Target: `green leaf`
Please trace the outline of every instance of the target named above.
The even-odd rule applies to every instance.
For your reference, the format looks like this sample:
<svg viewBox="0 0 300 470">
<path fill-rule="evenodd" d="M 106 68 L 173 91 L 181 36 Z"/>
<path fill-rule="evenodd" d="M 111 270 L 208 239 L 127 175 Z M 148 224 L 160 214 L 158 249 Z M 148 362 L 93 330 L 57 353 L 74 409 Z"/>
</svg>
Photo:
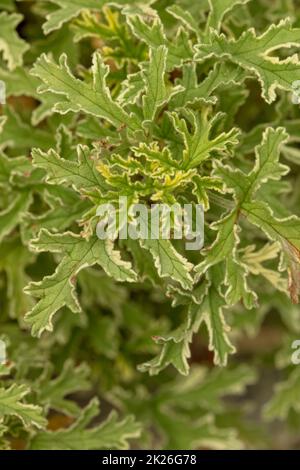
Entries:
<svg viewBox="0 0 300 470">
<path fill-rule="evenodd" d="M 214 268 L 212 268 L 210 280 L 211 284 L 208 291 L 208 295 L 204 299 L 199 308 L 207 327 L 209 335 L 209 350 L 214 351 L 214 362 L 216 365 L 225 366 L 228 360 L 228 355 L 236 352 L 235 348 L 232 344 L 228 336 L 230 329 L 228 325 L 226 324 L 223 310 L 225 306 L 225 300 L 220 291 L 220 285 L 222 278 L 222 272 L 221 274 Z"/>
<path fill-rule="evenodd" d="M 0 68 L 0 80 L 4 81 L 6 86 L 6 97 L 8 98 L 12 96 L 16 97 L 23 96 L 27 96 L 32 97 L 39 101 L 40 105 L 33 110 L 31 117 L 31 124 L 35 126 L 52 113 L 52 109 L 57 100 L 56 101 L 56 96 L 49 93 L 45 93 L 42 95 L 37 92 L 38 85 L 40 84 L 39 79 L 30 74 L 29 69 L 24 66 L 20 66 L 11 71 Z M 22 138 L 28 138 L 27 134 L 23 133 Z M 35 132 L 39 133 L 42 131 L 36 128 Z M 50 136 L 49 134 L 48 140 L 50 140 Z M 43 144 L 42 148 L 46 148 Z"/>
<path fill-rule="evenodd" d="M 243 212 L 249 221 L 263 230 L 270 239 L 281 243 L 284 252 L 287 258 L 289 273 L 289 288 L 292 300 L 294 303 L 298 303 L 298 299 L 300 292 L 299 278 L 300 262 L 300 218 L 293 216 L 279 219 L 275 217 L 270 207 L 266 204 L 260 201 L 253 201 L 255 202 L 244 203 L 242 209 Z"/>
<path fill-rule="evenodd" d="M 226 302 L 230 305 L 234 305 L 242 300 L 244 305 L 247 309 L 251 309 L 257 305 L 257 295 L 254 291 L 250 290 L 247 284 L 247 277 L 249 273 L 246 266 L 239 260 L 233 258 L 233 256 L 227 258 L 226 263 L 226 277 L 224 282 L 228 287 L 225 296 Z"/>
<path fill-rule="evenodd" d="M 104 64 L 100 54 L 96 52 L 93 56 L 93 64 L 92 68 L 93 78 L 93 84 L 91 85 L 74 77 L 69 68 L 66 55 L 62 53 L 58 66 L 51 57 L 42 54 L 35 63 L 31 73 L 39 78 L 45 84 L 38 89 L 41 93 L 49 91 L 57 95 L 63 95 L 66 101 L 61 101 L 58 96 L 57 101 L 53 109 L 57 112 L 64 114 L 70 111 L 75 112 L 83 111 L 88 114 L 105 119 L 110 123 L 117 128 L 125 126 L 132 130 L 136 129 L 135 121 L 124 111 L 122 107 L 112 100 L 109 89 L 106 84 L 106 80 L 109 70 L 108 66 Z"/>
<path fill-rule="evenodd" d="M 22 21 L 23 17 L 22 15 L 15 13 L 9 14 L 3 11 L 0 15 L 0 49 L 3 53 L 3 57 L 7 64 L 9 70 L 14 70 L 18 66 L 22 65 L 23 61 L 23 57 L 24 53 L 28 50 L 29 46 L 24 40 L 19 37 L 15 30 L 16 26 Z"/>
<path fill-rule="evenodd" d="M 77 149 L 78 155 L 78 162 L 69 161 L 60 157 L 54 150 L 50 150 L 46 153 L 36 148 L 32 150 L 33 163 L 36 167 L 45 169 L 47 173 L 46 181 L 51 184 L 57 184 L 66 183 L 73 186 L 76 190 L 93 188 L 96 187 L 103 188 L 103 180 L 98 170 L 97 170 L 92 152 L 87 148 L 89 147 L 79 145 Z"/>
<path fill-rule="evenodd" d="M 235 430 L 230 428 L 222 429 L 215 426 L 212 416 L 207 416 L 193 420 L 192 424 L 187 424 L 191 422 L 177 415 L 165 415 L 158 421 L 164 432 L 168 437 L 168 448 L 171 449 L 182 449 L 180 448 L 191 449 L 200 448 L 220 450 L 229 449 L 239 449 L 243 446 L 237 437 Z M 181 430 L 186 429 L 184 433 Z"/>
<path fill-rule="evenodd" d="M 9 388 L 0 388 L 0 419 L 6 416 L 15 416 L 19 418 L 27 429 L 33 426 L 40 428 L 46 427 L 47 421 L 43 416 L 41 407 L 26 403 L 24 403 L 23 399 L 31 390 L 25 385 L 12 384 Z"/>
<path fill-rule="evenodd" d="M 6 272 L 7 280 L 7 296 L 9 308 L 8 312 L 11 318 L 16 318 L 21 322 L 25 314 L 33 305 L 33 300 L 23 292 L 24 287 L 29 283 L 29 277 L 26 272 L 26 269 L 32 261 L 33 255 L 29 252 L 27 248 L 22 245 L 21 240 L 17 237 L 11 237 L 11 238 L 3 240 L 0 245 L 0 271 L 3 270 Z"/>
<path fill-rule="evenodd" d="M 34 250 L 39 251 L 66 252 L 53 275 L 45 277 L 42 281 L 30 283 L 25 292 L 40 299 L 33 309 L 27 313 L 25 320 L 32 326 L 32 334 L 40 336 L 44 330 L 53 331 L 52 320 L 55 313 L 62 307 L 67 306 L 75 313 L 82 311 L 75 293 L 75 282 L 77 274 L 86 267 L 97 264 L 101 266 L 105 271 L 109 275 L 120 281 L 134 282 L 136 279 L 136 274 L 132 271 L 130 263 L 121 260 L 120 253 L 113 250 L 113 243 L 109 240 L 102 241 L 95 236 L 87 240 L 71 233 L 59 234 L 52 234 L 45 230 L 42 230 L 38 239 L 34 240 L 31 245 Z"/>
<path fill-rule="evenodd" d="M 202 251 L 205 257 L 205 259 L 195 267 L 194 271 L 198 274 L 197 278 L 208 270 L 207 269 L 222 261 L 226 260 L 230 255 L 231 257 L 239 240 L 238 233 L 238 226 L 236 225 L 237 215 L 236 209 L 232 211 L 219 221 L 214 223 L 210 227 L 214 230 L 219 230 L 216 238 L 212 245 Z"/>
<path fill-rule="evenodd" d="M 8 184 L 11 176 L 16 173 L 21 174 L 26 171 L 30 171 L 30 160 L 25 157 L 21 157 L 9 158 L 4 154 L 0 152 L 0 185 Z"/>
<path fill-rule="evenodd" d="M 155 18 L 151 25 L 147 24 L 139 15 L 134 16 L 130 15 L 127 19 L 128 23 L 131 28 L 134 35 L 140 40 L 146 43 L 149 48 L 156 49 L 163 45 L 167 46 L 168 53 L 166 67 L 168 71 L 176 67 L 179 67 L 183 64 L 184 60 L 192 59 L 193 55 L 192 47 L 187 34 L 182 29 L 178 30 L 177 36 L 172 41 L 167 38 L 162 24 L 158 16 Z"/>
<path fill-rule="evenodd" d="M 0 213 L 0 240 L 3 240 L 3 238 L 15 229 L 15 228 L 23 218 L 25 216 L 32 201 L 32 197 L 31 193 L 27 191 L 17 193 L 9 206 Z"/>
<path fill-rule="evenodd" d="M 14 2 L 13 0 L 0 0 L 0 5 L 1 9 L 5 10 L 5 9 L 9 11 L 14 11 L 15 7 Z"/>
<path fill-rule="evenodd" d="M 264 410 L 264 414 L 267 419 L 278 419 L 285 420 L 287 417 L 289 412 L 293 409 L 296 413 L 300 412 L 299 398 L 300 388 L 300 377 L 299 368 L 296 367 L 290 375 L 287 380 L 280 383 L 275 386 L 274 395 L 269 402 L 265 405 Z"/>
<path fill-rule="evenodd" d="M 193 193 L 196 197 L 198 203 L 203 205 L 204 210 L 207 211 L 210 207 L 208 191 L 212 190 L 223 193 L 224 187 L 223 183 L 221 179 L 216 177 L 204 176 L 195 175 L 192 179 L 193 187 L 194 185 Z"/>
<path fill-rule="evenodd" d="M 189 371 L 188 359 L 190 358 L 190 349 L 189 345 L 193 338 L 194 333 L 197 333 L 199 329 L 203 319 L 202 313 L 199 309 L 199 305 L 208 293 L 208 283 L 202 283 L 197 291 L 197 302 L 191 302 L 189 297 L 189 306 L 186 315 L 185 321 L 174 330 L 167 334 L 162 336 L 158 336 L 153 339 L 158 343 L 162 345 L 161 351 L 155 358 L 140 365 L 137 367 L 143 372 L 149 372 L 150 375 L 155 375 L 157 374 L 171 364 L 183 375 L 187 375 Z"/>
<path fill-rule="evenodd" d="M 261 275 L 269 282 L 278 290 L 287 293 L 287 282 L 286 278 L 283 278 L 281 272 L 266 267 L 263 263 L 277 258 L 282 248 L 279 242 L 273 243 L 266 243 L 263 247 L 256 251 L 255 252 L 256 245 L 248 245 L 241 253 L 241 261 L 247 270 L 249 272 L 255 275 Z"/>
<path fill-rule="evenodd" d="M 230 167 L 217 163 L 216 166 L 217 167 L 216 174 L 221 177 L 230 192 L 234 192 L 237 203 L 242 206 L 247 202 L 252 200 L 261 186 L 271 180 L 280 180 L 282 176 L 288 172 L 289 168 L 279 162 L 280 153 L 283 143 L 286 142 L 288 136 L 283 128 L 271 129 L 273 128 L 267 128 L 263 135 L 262 143 L 255 148 L 255 164 L 252 171 L 247 175 L 238 169 L 231 169 Z"/>
<path fill-rule="evenodd" d="M 30 449 L 35 450 L 78 450 L 121 449 L 128 449 L 128 440 L 139 437 L 140 433 L 140 426 L 131 415 L 120 421 L 115 412 L 112 412 L 106 420 L 99 425 L 88 429 L 86 428 L 94 417 L 98 414 L 99 410 L 98 399 L 93 399 L 82 412 L 76 422 L 66 430 L 59 430 L 55 432 L 45 432 L 39 433 L 31 440 Z"/>
<path fill-rule="evenodd" d="M 32 146 L 37 146 L 43 149 L 46 149 L 54 143 L 54 139 L 50 132 L 37 128 L 32 127 L 21 119 L 20 115 L 15 112 L 12 107 L 6 106 L 4 114 L 0 119 L 0 149 L 8 147 L 25 149 L 29 149 Z"/>
<path fill-rule="evenodd" d="M 187 28 L 198 36 L 200 32 L 199 33 L 199 29 L 197 21 L 188 10 L 184 10 L 183 8 L 178 5 L 174 4 L 167 8 L 167 11 L 179 21 L 183 24 L 183 26 Z"/>
<path fill-rule="evenodd" d="M 150 239 L 140 239 L 141 246 L 149 251 L 153 257 L 158 273 L 162 278 L 166 277 L 178 282 L 184 289 L 192 289 L 193 284 L 193 280 L 190 273 L 193 267 L 193 265 L 187 261 L 184 257 L 177 252 L 173 246 L 170 240 L 160 239 Z"/>
<path fill-rule="evenodd" d="M 218 31 L 220 30 L 222 21 L 225 15 L 238 5 L 243 5 L 249 2 L 249 0 L 209 0 L 210 12 L 207 21 L 206 28 L 209 32 L 209 28 L 212 28 Z"/>
<path fill-rule="evenodd" d="M 300 219 L 294 215 L 283 219 L 279 219 L 274 216 L 271 209 L 267 205 L 260 201 L 253 201 L 255 202 L 243 203 L 243 211 L 246 215 L 249 221 L 260 227 L 273 240 L 282 242 L 282 240 L 287 240 L 296 250 L 300 250 L 300 235 L 299 231 L 300 225 Z"/>
<path fill-rule="evenodd" d="M 190 376 L 184 378 L 178 377 L 169 384 L 164 385 L 158 393 L 158 400 L 166 406 L 170 407 L 179 406 L 184 409 L 191 409 L 200 408 L 209 411 L 213 408 L 215 412 L 220 411 L 225 407 L 222 398 L 228 395 L 241 395 L 245 390 L 248 385 L 255 383 L 257 379 L 257 375 L 254 368 L 244 365 L 240 365 L 234 368 L 215 368 L 210 371 L 202 367 L 193 366 L 190 372 Z"/>
<path fill-rule="evenodd" d="M 185 113 L 192 127 L 193 131 L 189 131 L 186 120 L 179 118 L 178 114 L 174 113 L 169 113 L 175 129 L 181 136 L 183 140 L 185 148 L 183 152 L 183 165 L 184 169 L 191 169 L 203 163 L 206 159 L 210 158 L 212 152 L 224 153 L 230 147 L 237 144 L 238 142 L 237 138 L 240 133 L 238 129 L 234 128 L 227 133 L 223 132 L 213 139 L 211 136 L 212 128 L 217 119 L 219 119 L 219 114 L 215 115 L 213 119 L 209 120 L 208 117 L 208 110 L 203 111 L 199 116 L 194 112 L 189 110 Z"/>
<path fill-rule="evenodd" d="M 226 57 L 249 72 L 254 73 L 262 86 L 262 95 L 268 104 L 272 102 L 276 99 L 276 89 L 279 88 L 290 91 L 293 90 L 293 82 L 299 78 L 300 64 L 296 55 L 294 55 L 284 60 L 269 55 L 269 53 L 281 48 L 294 46 L 299 48 L 300 28 L 292 28 L 290 19 L 286 18 L 276 25 L 272 24 L 265 33 L 257 36 L 253 28 L 246 31 L 237 39 L 227 39 L 224 34 L 219 35 L 216 31 L 212 31 L 210 37 L 210 42 L 206 44 L 198 44 L 196 58 L 202 61 L 212 56 L 221 58 Z"/>
<path fill-rule="evenodd" d="M 69 399 L 65 398 L 66 395 L 74 394 L 80 391 L 88 390 L 90 385 L 87 379 L 89 373 L 89 369 L 86 364 L 82 364 L 76 367 L 75 366 L 72 360 L 66 361 L 60 375 L 50 381 L 51 369 L 46 369 L 42 375 L 38 380 L 37 384 L 38 392 L 38 399 L 39 403 L 43 404 L 47 409 L 51 408 L 72 416 L 77 415 L 79 408 L 77 404 Z"/>
<path fill-rule="evenodd" d="M 62 27 L 64 23 L 79 15 L 82 11 L 86 9 L 101 10 L 102 8 L 107 2 L 103 0 L 49 0 L 53 3 L 59 7 L 59 8 L 53 11 L 46 16 L 47 21 L 43 25 L 43 30 L 45 34 L 49 34 L 52 31 Z"/>
<path fill-rule="evenodd" d="M 190 301 L 185 321 L 176 329 L 166 335 L 154 338 L 157 343 L 162 345 L 161 352 L 153 359 L 140 365 L 139 368 L 142 372 L 148 371 L 151 375 L 156 375 L 171 363 L 182 375 L 187 375 L 189 370 L 188 360 L 191 354 L 189 345 L 193 339 L 193 335 L 198 332 L 203 322 L 206 324 L 209 335 L 209 350 L 214 351 L 214 364 L 223 366 L 227 365 L 228 355 L 236 352 L 235 347 L 232 345 L 228 336 L 230 329 L 225 322 L 223 310 L 226 306 L 226 302 L 220 291 L 220 287 L 222 278 L 222 272 L 213 267 L 210 272 L 210 276 L 208 282 L 203 282 L 200 286 L 197 296 L 197 302 Z"/>
<path fill-rule="evenodd" d="M 167 57 L 167 48 L 163 45 L 154 50 L 150 48 L 150 53 L 149 66 L 143 78 L 145 83 L 146 92 L 143 98 L 143 106 L 144 118 L 151 121 L 154 119 L 157 109 L 164 104 L 168 96 L 165 84 L 166 59 Z"/>
<path fill-rule="evenodd" d="M 4 81 L 6 85 L 6 93 L 7 97 L 12 96 L 20 96 L 24 95 L 29 96 L 37 96 L 36 89 L 38 84 L 38 80 L 34 77 L 29 74 L 29 70 L 24 66 L 18 66 L 12 71 L 0 68 L 0 79 Z"/>
<path fill-rule="evenodd" d="M 181 88 L 170 100 L 169 108 L 174 109 L 187 106 L 188 105 L 199 101 L 201 102 L 214 104 L 218 98 L 214 94 L 215 90 L 225 84 L 231 84 L 235 86 L 243 81 L 247 76 L 247 72 L 235 64 L 228 62 L 222 62 L 224 63 L 217 64 L 201 82 L 198 82 L 198 77 L 196 71 L 196 63 L 186 64 L 182 67 L 182 78 L 175 81 Z"/>
</svg>

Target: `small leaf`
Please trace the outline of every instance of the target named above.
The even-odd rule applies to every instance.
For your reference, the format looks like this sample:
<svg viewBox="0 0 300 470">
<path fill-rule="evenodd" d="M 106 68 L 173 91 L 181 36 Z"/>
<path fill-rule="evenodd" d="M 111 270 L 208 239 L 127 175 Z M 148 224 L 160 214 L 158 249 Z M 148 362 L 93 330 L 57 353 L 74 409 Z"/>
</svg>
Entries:
<svg viewBox="0 0 300 470">
<path fill-rule="evenodd" d="M 46 427 L 47 421 L 43 416 L 41 407 L 30 404 L 24 403 L 23 399 L 31 390 L 25 385 L 21 385 L 13 384 L 8 388 L 0 388 L 0 418 L 7 416 L 15 416 L 19 418 L 27 429 L 33 426 L 40 428 Z"/>
<path fill-rule="evenodd" d="M 19 14 L 15 13 L 9 14 L 3 11 L 0 15 L 0 51 L 2 51 L 4 60 L 7 62 L 9 70 L 14 70 L 18 66 L 22 65 L 24 53 L 28 50 L 29 46 L 23 39 L 21 39 L 15 30 L 16 26 L 23 20 L 23 16 Z"/>
<path fill-rule="evenodd" d="M 88 9 L 101 10 L 102 8 L 107 2 L 103 0 L 48 0 L 52 3 L 60 7 L 52 12 L 46 16 L 47 21 L 43 25 L 43 30 L 45 34 L 48 34 L 54 30 L 61 28 L 64 23 L 79 15 L 83 10 Z"/>
<path fill-rule="evenodd" d="M 222 21 L 225 15 L 238 5 L 243 5 L 249 2 L 251 0 L 209 0 L 210 9 L 210 13 L 208 17 L 207 22 L 206 28 L 209 32 L 209 28 L 212 28 L 218 31 L 220 30 Z"/>
</svg>

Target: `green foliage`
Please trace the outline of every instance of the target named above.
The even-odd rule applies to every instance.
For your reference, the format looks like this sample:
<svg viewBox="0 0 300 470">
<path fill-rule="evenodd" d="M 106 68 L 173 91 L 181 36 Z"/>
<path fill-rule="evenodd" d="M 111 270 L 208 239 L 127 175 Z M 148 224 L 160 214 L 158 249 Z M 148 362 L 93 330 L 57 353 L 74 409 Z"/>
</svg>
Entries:
<svg viewBox="0 0 300 470">
<path fill-rule="evenodd" d="M 300 294 L 299 141 L 300 110 L 295 103 L 295 82 L 300 78 L 299 45 L 300 35 L 298 1 L 230 0 L 201 2 L 152 0 L 145 1 L 51 0 L 44 2 L 0 2 L 0 79 L 6 86 L 6 103 L 1 105 L 0 128 L 0 335 L 7 347 L 7 362 L 0 363 L 0 445 L 4 448 L 43 449 L 126 449 L 131 446 L 174 449 L 280 447 L 280 442 L 267 440 L 268 421 L 277 418 L 287 421 L 284 430 L 299 426 L 299 368 L 291 363 L 292 342 L 300 331 L 298 302 Z M 186 238 L 176 239 L 176 220 L 172 220 L 171 238 L 122 237 L 118 227 L 109 241 L 97 237 L 97 222 L 109 224 L 109 217 L 97 214 L 99 204 L 117 204 L 120 196 L 126 196 L 130 204 L 144 204 L 149 215 L 153 204 L 204 206 L 205 238 L 203 249 L 187 250 Z M 280 382 L 262 409 L 257 433 L 249 405 L 268 370 L 273 389 L 275 367 L 281 369 Z M 118 217 L 134 218 L 130 209 L 118 208 Z"/>
<path fill-rule="evenodd" d="M 3 12 L 0 15 L 0 50 L 3 54 L 3 57 L 7 64 L 9 70 L 13 70 L 18 66 L 22 64 L 22 59 L 25 52 L 28 48 L 28 44 L 23 40 L 19 37 L 15 30 L 16 26 L 23 20 L 22 15 L 14 13 L 10 14 Z"/>
</svg>

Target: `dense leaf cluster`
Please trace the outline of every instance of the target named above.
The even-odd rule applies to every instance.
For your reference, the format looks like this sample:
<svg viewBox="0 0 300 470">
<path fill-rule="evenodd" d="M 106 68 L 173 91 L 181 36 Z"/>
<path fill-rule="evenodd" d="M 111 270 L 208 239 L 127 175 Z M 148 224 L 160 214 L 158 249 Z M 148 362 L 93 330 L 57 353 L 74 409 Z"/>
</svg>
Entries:
<svg viewBox="0 0 300 470">
<path fill-rule="evenodd" d="M 291 344 L 300 332 L 299 298 L 300 294 L 299 142 L 300 112 L 292 97 L 300 72 L 300 22 L 298 1 L 228 0 L 189 1 L 185 0 L 130 1 L 76 0 L 22 1 L 0 0 L 0 78 L 6 85 L 6 99 L 0 119 L 0 335 L 7 345 L 9 363 L 0 365 L 0 444 L 5 448 L 58 449 L 127 448 L 131 442 L 138 446 L 177 448 L 239 448 L 271 445 L 244 416 L 243 406 L 223 396 L 248 393 L 246 387 L 258 383 L 263 370 L 274 361 L 285 379 L 262 410 L 262 419 L 288 418 L 294 427 L 299 425 L 300 368 L 290 365 Z M 126 196 L 131 203 L 201 204 L 205 212 L 205 247 L 201 250 L 188 251 L 183 240 L 152 239 L 102 240 L 96 236 L 97 206 L 108 203 L 117 204 L 119 196 Z M 99 397 L 106 417 L 94 425 L 99 409 Z M 266 337 L 266 346 L 260 350 L 259 336 Z M 267 341 L 274 330 L 276 342 Z M 253 351 L 243 349 L 250 341 Z"/>
</svg>

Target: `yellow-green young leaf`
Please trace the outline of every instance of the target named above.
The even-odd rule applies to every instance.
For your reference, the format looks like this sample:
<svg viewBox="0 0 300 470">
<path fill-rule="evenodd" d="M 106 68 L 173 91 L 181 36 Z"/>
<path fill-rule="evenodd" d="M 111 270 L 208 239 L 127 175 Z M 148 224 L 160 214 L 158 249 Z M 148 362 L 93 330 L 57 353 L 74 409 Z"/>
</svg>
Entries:
<svg viewBox="0 0 300 470">
<path fill-rule="evenodd" d="M 39 92 L 49 91 L 57 95 L 57 101 L 53 109 L 57 112 L 64 114 L 70 111 L 75 112 L 84 111 L 84 112 L 104 119 L 113 125 L 117 128 L 125 126 L 132 130 L 136 130 L 136 124 L 132 117 L 127 114 L 120 105 L 113 101 L 108 87 L 105 81 L 109 71 L 108 66 L 104 64 L 100 54 L 97 51 L 93 56 L 93 63 L 92 67 L 93 79 L 93 84 L 88 84 L 74 77 L 69 68 L 66 55 L 62 54 L 58 64 L 49 56 L 42 54 L 35 63 L 31 73 L 38 77 L 45 84 L 39 88 Z M 64 101 L 60 100 L 60 95 L 64 95 Z"/>
<path fill-rule="evenodd" d="M 62 27 L 63 24 L 78 16 L 81 13 L 86 10 L 102 11 L 104 5 L 112 4 L 115 6 L 120 6 L 125 5 L 128 3 L 136 3 L 135 0 L 128 1 L 128 0 L 62 0 L 48 0 L 52 3 L 55 4 L 58 8 L 46 15 L 46 21 L 43 25 L 43 30 L 46 35 L 53 31 Z"/>
<path fill-rule="evenodd" d="M 0 79 L 4 81 L 6 85 L 6 96 L 20 96 L 24 95 L 29 96 L 37 96 L 37 92 L 36 89 L 38 85 L 38 80 L 34 77 L 30 75 L 27 67 L 23 66 L 19 66 L 12 71 L 0 68 Z"/>
<path fill-rule="evenodd" d="M 225 15 L 238 5 L 243 5 L 249 2 L 251 0 L 209 0 L 210 10 L 206 26 L 207 29 L 212 28 L 218 31 L 220 30 L 222 21 Z"/>
<path fill-rule="evenodd" d="M 24 397 L 30 393 L 30 389 L 25 385 L 12 384 L 9 388 L 0 388 L 0 420 L 7 416 L 15 416 L 19 418 L 27 429 L 34 427 L 43 428 L 47 425 L 47 420 L 43 416 L 41 407 L 30 404 L 23 401 Z"/>
<path fill-rule="evenodd" d="M 254 73 L 258 79 L 262 87 L 262 97 L 269 103 L 273 102 L 276 98 L 276 89 L 279 88 L 290 91 L 293 90 L 293 82 L 299 79 L 300 67 L 300 63 L 297 56 L 294 55 L 285 60 L 281 60 L 269 54 L 275 50 L 294 46 L 299 48 L 300 32 L 300 28 L 292 28 L 290 19 L 288 18 L 281 21 L 276 25 L 272 24 L 265 33 L 257 36 L 253 28 L 246 31 L 237 39 L 229 39 L 223 34 L 219 34 L 215 31 L 211 32 L 209 43 L 205 44 L 198 44 L 196 58 L 201 61 L 213 56 L 222 58 L 227 57 L 232 61 L 250 72 Z"/>
<path fill-rule="evenodd" d="M 35 450 L 83 450 L 116 449 L 128 449 L 129 445 L 128 440 L 139 437 L 141 430 L 140 426 L 135 420 L 133 416 L 128 416 L 122 420 L 118 420 L 117 414 L 113 411 L 106 420 L 99 425 L 87 429 L 91 421 L 99 413 L 99 405 L 97 399 L 93 399 L 81 413 L 79 417 L 74 424 L 67 429 L 54 432 L 49 431 L 37 433 L 31 441 L 30 449 Z"/>
<path fill-rule="evenodd" d="M 98 264 L 104 269 L 106 273 L 119 281 L 123 281 L 132 282 L 136 281 L 137 276 L 131 268 L 131 264 L 121 260 L 120 253 L 114 250 L 113 243 L 109 240 L 101 240 L 94 236 L 87 240 L 70 232 L 63 234 L 52 234 L 45 230 L 42 230 L 38 239 L 34 240 L 31 245 L 33 250 L 39 252 L 43 251 L 60 252 L 66 253 L 57 267 L 55 273 L 50 276 L 46 276 L 42 281 L 30 283 L 25 292 L 40 299 L 31 311 L 26 314 L 26 322 L 32 326 L 32 334 L 40 336 L 44 330 L 53 331 L 52 320 L 55 313 L 62 307 L 67 306 L 72 312 L 80 312 L 81 310 L 75 291 L 75 284 L 78 273 L 84 268 Z"/>
<path fill-rule="evenodd" d="M 20 38 L 15 30 L 18 24 L 22 21 L 23 17 L 22 15 L 15 13 L 9 14 L 3 11 L 0 15 L 0 51 L 2 51 L 4 59 L 7 63 L 9 70 L 13 70 L 18 66 L 22 65 L 24 53 L 28 50 L 29 46 L 24 40 Z"/>
</svg>

